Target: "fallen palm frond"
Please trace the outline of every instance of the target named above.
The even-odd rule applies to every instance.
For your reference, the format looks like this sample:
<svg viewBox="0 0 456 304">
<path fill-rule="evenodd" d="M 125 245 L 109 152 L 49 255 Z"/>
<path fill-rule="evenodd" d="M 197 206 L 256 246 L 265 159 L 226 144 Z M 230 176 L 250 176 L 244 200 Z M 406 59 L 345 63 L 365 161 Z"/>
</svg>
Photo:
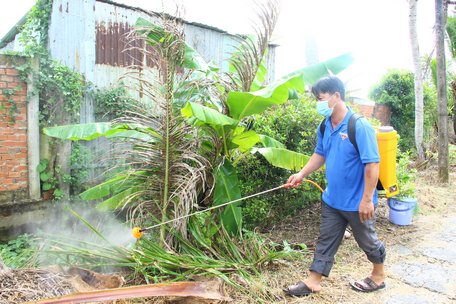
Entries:
<svg viewBox="0 0 456 304">
<path fill-rule="evenodd" d="M 230 301 L 231 299 L 223 295 L 220 290 L 220 285 L 217 285 L 217 282 L 178 282 L 176 283 L 172 283 L 136 286 L 102 290 L 92 291 L 74 294 L 32 302 L 28 302 L 28 304 L 47 304 L 70 303 L 83 303 L 97 301 L 106 301 L 122 299 L 141 298 L 145 297 L 162 296 L 195 297 L 201 299 L 207 299 L 221 301 Z"/>
</svg>

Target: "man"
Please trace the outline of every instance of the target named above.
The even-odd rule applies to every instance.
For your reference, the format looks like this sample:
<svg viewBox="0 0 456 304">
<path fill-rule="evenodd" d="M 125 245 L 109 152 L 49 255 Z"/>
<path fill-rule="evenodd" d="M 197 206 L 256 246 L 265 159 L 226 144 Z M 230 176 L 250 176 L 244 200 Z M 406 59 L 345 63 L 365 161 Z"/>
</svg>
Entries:
<svg viewBox="0 0 456 304">
<path fill-rule="evenodd" d="M 379 171 L 379 153 L 374 129 L 365 118 L 361 118 L 356 121 L 356 141 L 358 145 L 358 152 L 348 138 L 347 127 L 348 121 L 353 112 L 345 103 L 345 89 L 341 80 L 333 75 L 320 79 L 312 88 L 312 92 L 317 100 L 317 112 L 326 117 L 324 134 L 318 128 L 318 136 L 315 151 L 306 165 L 296 174 L 290 176 L 287 182 L 288 187 L 295 187 L 302 183 L 303 179 L 326 163 L 326 169 L 327 187 L 322 196 L 322 206 L 320 232 L 309 274 L 305 280 L 283 289 L 288 295 L 303 296 L 319 292 L 321 288 L 321 281 L 323 276 L 328 277 L 334 262 L 334 257 L 343 238 L 346 227 L 350 224 L 355 239 L 373 266 L 372 273 L 365 279 L 349 283 L 353 289 L 363 292 L 368 292 L 384 288 L 385 273 L 383 264 L 385 259 L 386 253 L 384 246 L 377 236 L 374 226 L 374 211 L 378 200 L 376 189 Z"/>
</svg>

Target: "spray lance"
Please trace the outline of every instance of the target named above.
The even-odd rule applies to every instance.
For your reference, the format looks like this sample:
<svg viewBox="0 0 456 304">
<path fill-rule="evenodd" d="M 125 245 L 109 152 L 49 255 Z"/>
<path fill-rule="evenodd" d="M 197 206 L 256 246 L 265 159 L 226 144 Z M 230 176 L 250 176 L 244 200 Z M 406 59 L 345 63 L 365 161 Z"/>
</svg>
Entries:
<svg viewBox="0 0 456 304">
<path fill-rule="evenodd" d="M 199 211 L 186 215 L 166 221 L 146 228 L 134 227 L 132 231 L 133 236 L 137 239 L 141 238 L 144 232 L 163 225 L 185 218 L 198 214 L 222 207 L 244 200 L 270 192 L 283 188 L 288 188 L 292 186 L 289 184 L 284 184 L 277 187 L 260 192 L 241 198 L 228 202 L 215 206 Z M 316 183 L 310 180 L 306 179 L 304 181 L 308 182 L 312 184 L 318 188 L 322 193 L 323 189 Z"/>
</svg>

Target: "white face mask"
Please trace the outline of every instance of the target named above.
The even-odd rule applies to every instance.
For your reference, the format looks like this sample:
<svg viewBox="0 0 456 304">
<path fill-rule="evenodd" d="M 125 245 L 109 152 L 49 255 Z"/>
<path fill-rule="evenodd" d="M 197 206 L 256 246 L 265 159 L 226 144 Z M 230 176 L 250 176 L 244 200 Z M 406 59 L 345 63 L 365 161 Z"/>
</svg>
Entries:
<svg viewBox="0 0 456 304">
<path fill-rule="evenodd" d="M 335 105 L 335 104 L 330 108 L 328 104 L 329 100 L 335 95 L 333 93 L 327 100 L 319 101 L 316 104 L 316 108 L 318 113 L 323 116 L 326 117 L 328 117 L 332 115 Z"/>
</svg>

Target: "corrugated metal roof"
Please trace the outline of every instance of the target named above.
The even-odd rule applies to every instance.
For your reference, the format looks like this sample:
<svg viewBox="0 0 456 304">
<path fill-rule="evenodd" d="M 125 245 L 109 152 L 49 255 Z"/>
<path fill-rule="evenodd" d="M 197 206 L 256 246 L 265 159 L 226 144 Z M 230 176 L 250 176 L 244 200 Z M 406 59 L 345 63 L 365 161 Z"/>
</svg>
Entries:
<svg viewBox="0 0 456 304">
<path fill-rule="evenodd" d="M 146 10 L 142 8 L 131 6 L 113 1 L 109 0 L 95 0 L 98 2 L 102 2 L 129 9 L 138 11 L 149 15 L 152 17 L 159 17 L 163 14 L 162 13 L 154 12 L 155 11 Z M 192 25 L 224 33 L 231 35 L 226 31 L 219 28 L 201 23 L 196 22 L 192 22 L 186 21 L 187 20 L 181 18 L 177 18 L 171 15 L 167 14 L 165 14 L 166 18 L 171 19 L 176 19 L 186 24 Z"/>
<path fill-rule="evenodd" d="M 7 32 L 7 33 L 0 41 L 0 49 L 4 48 L 7 44 L 13 41 L 18 33 L 20 33 L 20 30 L 25 23 L 26 23 L 29 12 L 28 12 Z"/>
</svg>

